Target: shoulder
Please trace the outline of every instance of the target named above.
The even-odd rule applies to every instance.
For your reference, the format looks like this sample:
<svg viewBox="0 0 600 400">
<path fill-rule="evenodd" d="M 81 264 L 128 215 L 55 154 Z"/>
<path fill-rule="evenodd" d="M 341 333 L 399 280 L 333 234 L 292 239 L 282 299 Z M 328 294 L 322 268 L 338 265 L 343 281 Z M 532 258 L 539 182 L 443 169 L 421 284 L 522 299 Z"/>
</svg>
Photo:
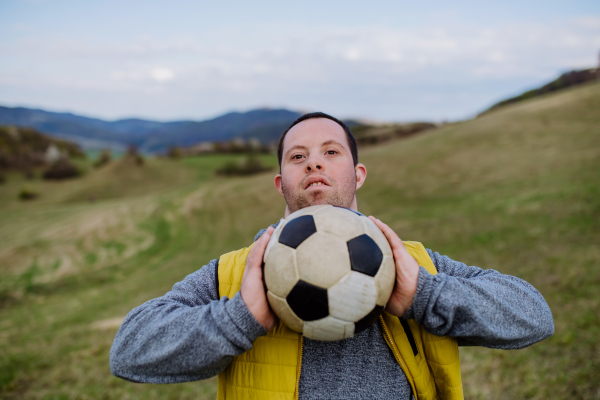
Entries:
<svg viewBox="0 0 600 400">
<path fill-rule="evenodd" d="M 465 269 L 469 268 L 466 264 L 455 260 L 445 255 L 442 255 L 427 248 L 426 250 L 434 264 L 438 272 L 446 274 L 446 275 L 459 276 L 466 272 Z M 476 268 L 475 266 L 470 268 Z"/>
<path fill-rule="evenodd" d="M 475 266 L 470 266 L 463 262 L 457 261 L 445 255 L 441 255 L 437 252 L 427 249 L 427 251 L 438 271 L 447 275 L 456 277 L 465 278 L 490 277 L 491 276 L 507 276 L 493 269 L 485 269 Z"/>
<path fill-rule="evenodd" d="M 171 290 L 163 296 L 151 301 L 156 301 L 161 302 L 165 300 L 175 301 L 179 303 L 195 306 L 208 303 L 212 300 L 218 300 L 218 293 L 216 283 L 216 267 L 218 263 L 218 259 L 214 259 L 202 267 L 198 270 L 188 275 L 181 281 L 174 284 Z"/>
</svg>

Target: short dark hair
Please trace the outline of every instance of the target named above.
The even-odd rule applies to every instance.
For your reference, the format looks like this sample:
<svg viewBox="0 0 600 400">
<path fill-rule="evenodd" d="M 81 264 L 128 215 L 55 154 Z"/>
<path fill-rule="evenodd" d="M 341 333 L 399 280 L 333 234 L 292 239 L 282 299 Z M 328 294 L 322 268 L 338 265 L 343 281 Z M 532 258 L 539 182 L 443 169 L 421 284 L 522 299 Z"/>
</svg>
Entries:
<svg viewBox="0 0 600 400">
<path fill-rule="evenodd" d="M 358 163 L 358 154 L 356 141 L 348 126 L 343 122 L 334 117 L 322 112 L 312 112 L 303 115 L 296 119 L 282 134 L 279 140 L 277 152 L 278 159 L 280 170 L 281 171 L 283 152 L 284 139 L 291 128 L 303 121 L 310 119 L 321 118 L 325 118 L 334 121 L 344 129 L 351 152 L 353 161 L 355 167 Z"/>
</svg>

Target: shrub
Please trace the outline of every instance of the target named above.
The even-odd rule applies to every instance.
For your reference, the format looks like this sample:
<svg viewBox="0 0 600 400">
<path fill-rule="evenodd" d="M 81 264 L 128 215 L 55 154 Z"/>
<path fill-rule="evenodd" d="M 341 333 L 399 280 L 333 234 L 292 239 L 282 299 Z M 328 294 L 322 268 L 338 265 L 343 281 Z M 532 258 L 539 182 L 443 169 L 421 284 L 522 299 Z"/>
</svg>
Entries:
<svg viewBox="0 0 600 400">
<path fill-rule="evenodd" d="M 175 146 L 168 148 L 167 156 L 171 158 L 176 159 L 180 158 L 184 155 L 184 151 L 181 147 Z"/>
<path fill-rule="evenodd" d="M 20 200 L 26 201 L 28 200 L 32 200 L 38 197 L 40 195 L 39 194 L 35 189 L 25 187 L 20 189 L 18 196 Z"/>
<path fill-rule="evenodd" d="M 138 154 L 135 157 L 135 161 L 136 165 L 141 166 L 143 166 L 145 162 L 145 160 L 142 155 Z"/>
<path fill-rule="evenodd" d="M 143 157 L 139 152 L 137 148 L 133 145 L 132 145 L 128 147 L 127 154 L 126 156 L 131 159 L 134 160 L 135 164 L 139 166 L 143 166 L 145 162 L 144 158 Z"/>
<path fill-rule="evenodd" d="M 106 149 L 103 149 L 99 155 L 98 159 L 94 164 L 94 168 L 99 168 L 107 164 L 111 161 L 112 157 L 110 150 Z"/>
<path fill-rule="evenodd" d="M 219 175 L 230 176 L 241 176 L 250 175 L 263 172 L 268 171 L 273 168 L 264 166 L 256 156 L 251 156 L 244 159 L 239 163 L 234 162 L 230 162 L 226 164 L 215 172 Z"/>
<path fill-rule="evenodd" d="M 24 170 L 23 174 L 25 178 L 25 179 L 30 180 L 34 180 L 36 177 L 34 171 L 30 168 L 28 168 Z"/>
<path fill-rule="evenodd" d="M 71 163 L 66 159 L 60 159 L 54 163 L 44 172 L 42 178 L 48 180 L 59 180 L 72 178 L 76 177 L 80 175 L 80 171 Z"/>
</svg>

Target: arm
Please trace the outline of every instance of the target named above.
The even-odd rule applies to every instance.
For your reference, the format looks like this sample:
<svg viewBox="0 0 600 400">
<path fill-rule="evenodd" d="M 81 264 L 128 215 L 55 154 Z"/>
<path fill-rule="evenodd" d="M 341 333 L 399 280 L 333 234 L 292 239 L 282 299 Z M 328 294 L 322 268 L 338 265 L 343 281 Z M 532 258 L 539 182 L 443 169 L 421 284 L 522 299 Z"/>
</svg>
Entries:
<svg viewBox="0 0 600 400">
<path fill-rule="evenodd" d="M 553 317 L 549 308 L 542 295 L 530 284 L 516 277 L 502 274 L 494 270 L 485 270 L 458 262 L 434 252 L 427 250 L 438 271 L 438 275 L 431 275 L 424 268 L 420 268 L 416 292 L 411 307 L 403 318 L 414 318 L 429 332 L 439 336 L 456 336 L 460 345 L 475 345 L 503 349 L 516 349 L 523 348 L 551 336 L 554 331 Z"/>
<path fill-rule="evenodd" d="M 238 292 L 231 300 L 226 297 L 219 299 L 216 286 L 217 260 L 212 260 L 207 266 L 189 275 L 181 282 L 174 285 L 172 290 L 163 296 L 149 301 L 134 309 L 127 315 L 114 340 L 110 354 L 110 362 L 111 372 L 116 376 L 135 382 L 162 383 L 174 383 L 204 379 L 216 375 L 226 367 L 233 357 L 250 349 L 255 339 L 267 332 L 252 315 Z"/>
<path fill-rule="evenodd" d="M 413 318 L 429 332 L 435 335 L 457 337 L 459 345 L 478 345 L 492 348 L 509 349 L 523 348 L 551 336 L 554 331 L 552 314 L 542 295 L 532 286 L 519 278 L 501 274 L 494 270 L 485 270 L 475 267 L 471 267 L 427 250 L 439 273 L 433 276 L 417 264 L 416 260 L 409 254 L 400 238 L 389 226 L 370 215 L 370 219 L 381 229 L 390 244 L 396 266 L 396 275 L 394 289 L 385 310 L 393 315 L 407 319 Z"/>
</svg>

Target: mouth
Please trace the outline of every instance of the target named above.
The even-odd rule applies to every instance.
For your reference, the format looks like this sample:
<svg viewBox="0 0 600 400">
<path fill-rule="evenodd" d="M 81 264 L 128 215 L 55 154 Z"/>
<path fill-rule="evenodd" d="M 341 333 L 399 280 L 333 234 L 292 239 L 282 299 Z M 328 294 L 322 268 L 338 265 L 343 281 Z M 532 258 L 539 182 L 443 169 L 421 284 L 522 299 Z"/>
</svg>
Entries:
<svg viewBox="0 0 600 400">
<path fill-rule="evenodd" d="M 317 180 L 310 182 L 305 188 L 305 190 L 312 188 L 318 188 L 329 187 L 329 185 L 323 180 Z"/>
</svg>

